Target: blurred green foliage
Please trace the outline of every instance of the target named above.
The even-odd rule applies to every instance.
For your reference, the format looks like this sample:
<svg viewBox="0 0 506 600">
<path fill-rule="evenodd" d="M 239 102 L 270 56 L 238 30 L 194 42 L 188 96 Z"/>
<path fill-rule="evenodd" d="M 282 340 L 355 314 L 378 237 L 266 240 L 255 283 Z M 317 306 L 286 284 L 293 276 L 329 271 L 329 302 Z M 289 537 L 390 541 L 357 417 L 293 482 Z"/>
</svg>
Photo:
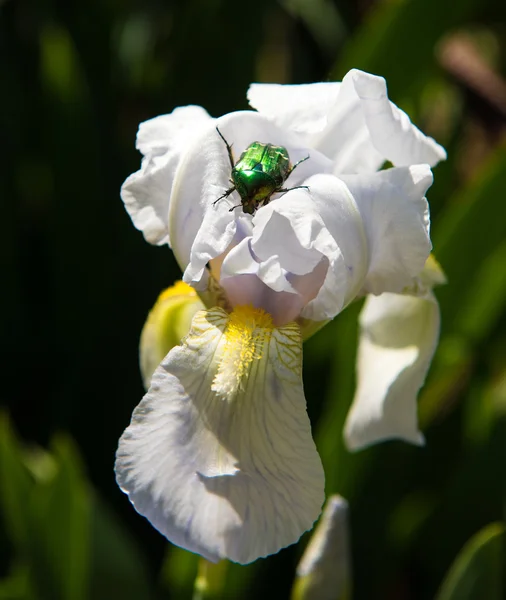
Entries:
<svg viewBox="0 0 506 600">
<path fill-rule="evenodd" d="M 449 160 L 435 169 L 435 182 L 430 191 L 435 252 L 448 277 L 448 285 L 437 290 L 442 312 L 442 340 L 420 400 L 420 416 L 428 443 L 422 450 L 394 441 L 352 455 L 345 450 L 340 432 L 353 394 L 358 305 L 354 305 L 306 344 L 304 374 L 308 407 L 327 477 L 327 493 L 339 493 L 350 501 L 355 599 L 396 600 L 500 600 L 504 593 L 504 533 L 498 522 L 504 520 L 506 444 L 506 116 L 503 95 L 506 76 L 506 3 L 496 0 L 445 2 L 433 0 L 288 0 L 241 5 L 227 1 L 91 0 L 83 6 L 68 0 L 5 0 L 0 6 L 0 123 L 4 151 L 0 176 L 3 226 L 0 247 L 3 281 L 0 308 L 3 376 L 0 392 L 6 414 L 0 419 L 0 599 L 38 600 L 192 598 L 198 558 L 166 543 L 134 510 L 115 485 L 112 469 L 116 443 L 143 391 L 137 364 L 137 343 L 142 324 L 159 291 L 180 276 L 170 251 L 149 246 L 132 226 L 118 196 L 122 180 L 139 166 L 134 140 L 138 122 L 185 104 L 202 104 L 215 116 L 246 107 L 245 92 L 250 81 L 305 82 L 341 78 L 350 67 L 362 68 L 386 77 L 392 99 L 408 111 L 416 123 L 448 148 Z M 303 543 L 247 567 L 229 566 L 223 598 L 288 598 L 295 567 Z"/>
<path fill-rule="evenodd" d="M 91 488 L 83 472 L 81 461 L 74 444 L 68 436 L 54 435 L 49 452 L 36 446 L 23 447 L 16 437 L 6 416 L 2 413 L 0 420 L 0 503 L 3 519 L 12 547 L 11 573 L 0 583 L 0 598 L 26 600 L 34 598 L 53 600 L 120 597 L 133 599 L 151 597 L 149 581 L 142 554 L 131 538 Z"/>
<path fill-rule="evenodd" d="M 502 585 L 501 576 L 503 572 L 504 532 L 504 524 L 494 523 L 476 533 L 464 547 L 457 557 L 442 585 L 441 589 L 438 594 L 436 600 L 471 600 L 478 597 L 491 598 L 500 598 L 502 593 Z"/>
</svg>

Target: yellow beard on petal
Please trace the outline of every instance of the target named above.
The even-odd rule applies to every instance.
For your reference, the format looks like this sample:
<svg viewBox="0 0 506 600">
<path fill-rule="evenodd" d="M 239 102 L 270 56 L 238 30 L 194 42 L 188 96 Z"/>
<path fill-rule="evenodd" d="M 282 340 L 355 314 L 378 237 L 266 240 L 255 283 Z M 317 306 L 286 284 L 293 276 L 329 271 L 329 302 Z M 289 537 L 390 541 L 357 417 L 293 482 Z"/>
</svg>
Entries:
<svg viewBox="0 0 506 600">
<path fill-rule="evenodd" d="M 212 390 L 218 395 L 226 399 L 232 399 L 236 392 L 242 389 L 241 385 L 244 377 L 248 374 L 252 361 L 261 359 L 265 348 L 267 347 L 274 329 L 272 317 L 262 309 L 257 309 L 251 306 L 237 306 L 229 316 L 229 320 L 223 335 L 223 344 L 218 369 L 213 381 Z"/>
</svg>

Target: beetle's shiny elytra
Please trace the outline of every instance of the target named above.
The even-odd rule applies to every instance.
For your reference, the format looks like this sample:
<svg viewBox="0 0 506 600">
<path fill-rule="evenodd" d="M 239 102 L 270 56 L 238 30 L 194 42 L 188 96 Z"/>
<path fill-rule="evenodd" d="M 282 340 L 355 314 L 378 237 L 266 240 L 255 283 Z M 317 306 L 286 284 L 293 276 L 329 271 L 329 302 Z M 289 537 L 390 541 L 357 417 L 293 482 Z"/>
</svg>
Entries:
<svg viewBox="0 0 506 600">
<path fill-rule="evenodd" d="M 306 186 L 298 186 L 287 189 L 281 187 L 296 167 L 310 157 L 308 156 L 298 161 L 294 166 L 291 162 L 286 147 L 256 141 L 249 145 L 234 165 L 232 149 L 217 127 L 215 128 L 226 146 L 231 167 L 231 181 L 232 187 L 216 200 L 214 204 L 227 197 L 233 192 L 237 190 L 241 199 L 241 204 L 231 208 L 230 212 L 241 205 L 244 213 L 254 214 L 257 209 L 268 204 L 274 194 L 287 192 L 296 189 L 310 189 Z"/>
</svg>

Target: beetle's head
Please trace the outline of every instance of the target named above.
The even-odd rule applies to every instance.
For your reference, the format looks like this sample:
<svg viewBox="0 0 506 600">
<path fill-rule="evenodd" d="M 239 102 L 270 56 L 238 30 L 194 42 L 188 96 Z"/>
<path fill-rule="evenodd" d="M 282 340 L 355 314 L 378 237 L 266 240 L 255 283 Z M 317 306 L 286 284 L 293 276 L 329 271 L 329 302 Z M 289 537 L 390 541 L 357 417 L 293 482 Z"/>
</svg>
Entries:
<svg viewBox="0 0 506 600">
<path fill-rule="evenodd" d="M 252 216 L 255 212 L 256 208 L 256 202 L 251 200 L 249 201 L 244 201 L 243 199 L 242 204 L 243 212 L 247 214 L 251 214 Z"/>
</svg>

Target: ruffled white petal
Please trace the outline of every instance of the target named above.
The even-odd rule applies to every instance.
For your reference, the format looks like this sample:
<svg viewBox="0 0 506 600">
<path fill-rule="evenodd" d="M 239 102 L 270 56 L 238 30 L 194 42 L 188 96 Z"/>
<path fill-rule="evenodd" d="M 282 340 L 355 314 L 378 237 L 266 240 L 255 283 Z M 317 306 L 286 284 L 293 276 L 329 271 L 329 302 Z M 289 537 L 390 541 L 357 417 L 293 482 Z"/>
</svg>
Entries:
<svg viewBox="0 0 506 600">
<path fill-rule="evenodd" d="M 128 177 L 122 187 L 121 196 L 127 210 L 136 228 L 143 232 L 145 239 L 150 243 L 160 245 L 169 243 L 168 226 L 169 205 L 175 173 L 181 157 L 186 147 L 204 124 L 211 119 L 203 108 L 196 106 L 189 106 L 175 109 L 171 114 L 160 116 L 140 124 L 136 147 L 144 156 L 140 170 Z"/>
<path fill-rule="evenodd" d="M 253 84 L 248 91 L 248 100 L 252 106 L 281 126 L 297 131 L 309 146 L 320 151 L 334 162 L 334 173 L 374 172 L 380 167 L 384 159 L 372 143 L 357 94 L 349 80 L 347 86 L 340 83 L 325 83 L 302 85 Z"/>
<path fill-rule="evenodd" d="M 201 129 L 200 135 L 195 138 L 180 162 L 173 188 L 169 213 L 169 231 L 173 250 L 180 267 L 184 271 L 183 280 L 197 289 L 205 289 L 207 284 L 206 275 L 206 266 L 210 260 L 218 256 L 224 252 L 234 237 L 236 228 L 233 215 L 223 203 L 213 204 L 229 186 L 228 177 L 230 173 L 230 168 L 227 155 L 223 151 L 223 143 L 216 130 L 216 121 L 212 121 L 207 127 Z"/>
<path fill-rule="evenodd" d="M 415 126 L 411 122 L 408 116 L 388 99 L 386 79 L 353 68 L 345 77 L 343 81 L 343 87 L 347 79 L 351 79 L 359 99 L 367 128 L 374 146 L 382 155 L 396 166 L 406 166 L 423 163 L 427 163 L 431 166 L 435 166 L 439 161 L 446 159 L 446 151 L 430 137 L 426 136 Z"/>
<path fill-rule="evenodd" d="M 334 317 L 354 299 L 359 291 L 368 268 L 368 248 L 367 237 L 362 216 L 355 199 L 347 186 L 342 180 L 331 175 L 321 174 L 312 177 L 305 182 L 310 188 L 310 193 L 316 212 L 324 223 L 326 228 L 339 247 L 340 256 L 336 257 L 326 254 L 330 264 L 325 281 L 315 299 L 306 304 L 301 317 L 316 321 L 323 321 Z"/>
<path fill-rule="evenodd" d="M 360 316 L 360 337 L 357 360 L 357 390 L 345 426 L 345 439 L 349 449 L 356 450 L 380 441 L 397 438 L 416 444 L 424 444 L 424 438 L 417 426 L 417 394 L 424 381 L 438 341 L 440 322 L 439 308 L 432 291 L 421 297 L 408 295 L 386 294 L 368 297 Z"/>
<path fill-rule="evenodd" d="M 169 216 L 171 244 L 179 264 L 185 270 L 183 280 L 199 289 L 205 286 L 205 268 L 209 261 L 223 253 L 233 241 L 240 221 L 243 217 L 240 197 L 236 191 L 227 198 L 214 203 L 231 185 L 229 180 L 231 169 L 225 145 L 216 130 L 216 125 L 232 148 L 235 160 L 254 141 L 277 144 L 286 147 L 293 163 L 307 156 L 308 150 L 293 133 L 282 130 L 263 116 L 250 111 L 233 113 L 218 119 L 206 128 L 202 128 L 201 134 L 188 149 L 179 167 L 173 188 Z M 316 151 L 311 154 L 310 159 L 298 166 L 286 182 L 287 187 L 293 187 L 315 172 L 330 172 L 332 168 L 330 161 Z M 234 206 L 239 206 L 232 213 L 228 210 Z"/>
<path fill-rule="evenodd" d="M 352 81 L 347 75 L 342 82 L 337 100 L 328 117 L 328 126 L 320 132 L 313 135 L 310 141 L 311 146 L 316 148 L 333 161 L 334 167 L 333 172 L 337 175 L 345 173 L 369 173 L 377 171 L 385 161 L 385 158 L 373 143 L 364 116 L 361 104 Z"/>
<path fill-rule="evenodd" d="M 250 302 L 271 312 L 276 324 L 284 324 L 300 316 L 314 320 L 323 320 L 334 317 L 346 304 L 354 298 L 361 287 L 368 265 L 367 244 L 360 212 L 347 186 L 333 175 L 316 175 L 304 181 L 310 190 L 293 190 L 258 210 L 254 216 L 251 237 L 246 237 L 230 250 L 223 262 L 221 273 L 221 282 L 232 304 Z M 237 285 L 236 278 L 241 278 L 241 284 Z"/>
<path fill-rule="evenodd" d="M 374 172 L 388 159 L 396 166 L 405 166 L 422 163 L 427 163 L 433 166 L 446 158 L 446 151 L 431 138 L 425 135 L 411 123 L 409 117 L 388 99 L 385 79 L 353 68 L 344 78 L 342 83 L 325 83 L 295 86 L 264 84 L 253 84 L 248 91 L 248 100 L 252 106 L 281 126 L 294 130 L 301 134 L 308 145 L 318 150 L 334 161 L 334 174 Z"/>
<path fill-rule="evenodd" d="M 425 194 L 433 180 L 429 165 L 416 165 L 411 167 L 394 168 L 369 175 L 355 175 L 343 177 L 359 207 L 367 234 L 370 262 L 369 270 L 362 289 L 363 293 L 380 294 L 384 292 L 400 292 L 421 272 L 432 248 L 429 233 L 429 210 Z"/>
<path fill-rule="evenodd" d="M 150 390 L 135 411 L 131 423 L 120 440 L 116 465 L 117 480 L 138 511 L 172 542 L 211 560 L 225 558 L 244 564 L 273 553 L 297 540 L 319 515 L 324 498 L 324 478 L 321 463 L 312 439 L 301 380 L 301 341 L 299 328 L 294 323 L 278 329 L 272 327 L 266 314 L 245 308 L 228 315 L 218 308 L 196 313 L 191 331 L 183 345 L 172 350 L 154 373 Z"/>
<path fill-rule="evenodd" d="M 319 83 L 302 85 L 254 84 L 248 89 L 247 97 L 250 105 L 261 113 L 272 119 L 281 127 L 303 134 L 313 134 L 321 131 L 328 125 L 328 117 L 337 100 L 341 83 Z"/>
</svg>

